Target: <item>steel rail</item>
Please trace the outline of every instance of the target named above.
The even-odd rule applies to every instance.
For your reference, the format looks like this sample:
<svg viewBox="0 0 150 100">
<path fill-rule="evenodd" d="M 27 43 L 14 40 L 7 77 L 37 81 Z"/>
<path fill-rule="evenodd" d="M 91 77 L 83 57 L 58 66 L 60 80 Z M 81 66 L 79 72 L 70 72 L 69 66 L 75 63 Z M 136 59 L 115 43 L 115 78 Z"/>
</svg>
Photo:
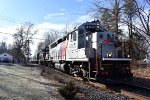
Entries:
<svg viewBox="0 0 150 100">
<path fill-rule="evenodd" d="M 129 97 L 129 98 L 133 98 L 139 100 L 150 100 L 150 97 L 145 96 L 135 93 L 124 90 L 121 90 L 121 94 L 122 94 Z"/>
</svg>

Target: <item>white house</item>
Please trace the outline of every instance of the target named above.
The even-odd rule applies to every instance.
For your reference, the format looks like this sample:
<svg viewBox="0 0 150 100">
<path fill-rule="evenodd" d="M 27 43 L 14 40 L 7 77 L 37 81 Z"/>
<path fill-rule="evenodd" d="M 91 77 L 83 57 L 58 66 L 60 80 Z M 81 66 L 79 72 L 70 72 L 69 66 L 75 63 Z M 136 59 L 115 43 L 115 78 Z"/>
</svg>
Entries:
<svg viewBox="0 0 150 100">
<path fill-rule="evenodd" d="M 0 62 L 12 62 L 13 60 L 13 56 L 11 56 L 11 55 L 7 53 L 2 53 L 4 54 L 0 54 Z"/>
</svg>

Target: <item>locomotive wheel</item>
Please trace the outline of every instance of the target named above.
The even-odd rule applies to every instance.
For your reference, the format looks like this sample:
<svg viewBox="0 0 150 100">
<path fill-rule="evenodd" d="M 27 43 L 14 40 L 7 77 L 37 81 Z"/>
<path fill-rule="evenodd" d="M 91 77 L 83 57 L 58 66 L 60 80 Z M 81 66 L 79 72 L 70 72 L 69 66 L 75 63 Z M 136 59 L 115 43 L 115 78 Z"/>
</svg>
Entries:
<svg viewBox="0 0 150 100">
<path fill-rule="evenodd" d="M 70 72 L 69 73 L 74 76 L 77 76 L 75 72 L 75 70 L 70 63 L 69 66 Z"/>
</svg>

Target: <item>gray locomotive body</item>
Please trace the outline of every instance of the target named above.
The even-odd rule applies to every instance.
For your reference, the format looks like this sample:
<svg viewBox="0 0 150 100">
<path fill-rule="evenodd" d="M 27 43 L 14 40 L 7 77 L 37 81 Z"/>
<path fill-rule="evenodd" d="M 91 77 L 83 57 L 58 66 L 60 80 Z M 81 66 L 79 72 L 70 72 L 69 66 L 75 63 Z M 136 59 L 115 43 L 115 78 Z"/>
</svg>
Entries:
<svg viewBox="0 0 150 100">
<path fill-rule="evenodd" d="M 76 29 L 69 33 L 65 36 L 57 40 L 51 44 L 49 46 L 49 50 L 46 55 L 46 65 L 52 68 L 58 69 L 73 75 L 78 75 L 82 77 L 90 79 L 91 78 L 95 78 L 99 81 L 105 82 L 110 81 L 117 81 L 130 79 L 132 78 L 132 74 L 130 68 L 130 64 L 132 59 L 128 56 L 130 56 L 129 49 L 128 52 L 123 52 L 122 48 L 122 44 L 119 41 L 117 35 L 111 32 L 106 31 L 102 26 L 101 28 L 99 21 L 91 21 L 93 22 L 88 22 L 84 23 L 81 25 Z M 121 46 L 118 46 L 118 44 L 121 44 Z"/>
</svg>

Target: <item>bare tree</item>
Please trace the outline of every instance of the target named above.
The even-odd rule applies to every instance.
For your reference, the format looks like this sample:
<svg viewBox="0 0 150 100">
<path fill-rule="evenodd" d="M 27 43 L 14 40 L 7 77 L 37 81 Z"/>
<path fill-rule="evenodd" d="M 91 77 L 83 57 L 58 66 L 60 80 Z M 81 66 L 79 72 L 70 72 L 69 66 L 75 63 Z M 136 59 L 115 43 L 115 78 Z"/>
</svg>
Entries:
<svg viewBox="0 0 150 100">
<path fill-rule="evenodd" d="M 122 0 L 116 0 L 114 1 L 113 10 L 113 16 L 112 21 L 113 19 L 112 24 L 113 22 L 112 28 L 112 32 L 119 34 L 120 33 L 119 28 L 120 19 L 121 15 L 121 11 L 122 7 L 121 4 Z"/>
<path fill-rule="evenodd" d="M 148 55 L 148 48 L 150 45 L 150 40 L 149 42 L 150 36 L 150 11 L 149 13 L 150 9 L 146 7 L 149 6 L 150 6 L 148 3 L 149 2 L 143 1 L 143 3 L 140 2 L 142 1 L 138 2 L 138 0 L 135 0 L 136 10 L 137 22 L 135 23 L 133 27 L 136 32 L 140 37 L 140 38 L 144 40 L 141 42 L 139 42 L 144 44 L 142 45 L 143 44 L 139 45 L 140 47 L 140 54 L 143 54 Z M 145 51 L 145 53 L 141 53 L 143 51 Z M 145 45 L 147 48 L 144 48 Z"/>
<path fill-rule="evenodd" d="M 18 57 L 21 52 L 22 50 L 26 56 L 27 54 L 27 60 L 29 60 L 30 52 L 30 45 L 33 41 L 32 42 L 33 36 L 39 31 L 35 30 L 35 32 L 33 29 L 34 25 L 30 23 L 26 23 L 21 26 L 22 27 L 17 28 L 17 32 L 13 35 L 14 39 L 14 44 L 16 49 L 17 48 L 18 53 L 17 54 Z"/>
<path fill-rule="evenodd" d="M 105 1 L 105 5 L 106 3 L 106 2 L 112 5 L 110 6 L 112 7 L 104 6 L 103 5 L 104 3 L 100 0 L 98 0 L 93 3 L 94 7 L 92 11 L 94 10 L 95 11 L 94 16 L 95 18 L 99 19 L 102 23 L 108 30 L 117 34 L 120 34 L 119 23 L 120 23 L 121 11 L 123 6 L 122 4 L 122 0 L 113 0 Z"/>
<path fill-rule="evenodd" d="M 150 9 L 147 8 L 146 6 L 147 3 L 146 2 L 142 3 L 144 5 L 140 5 L 137 1 L 135 1 L 137 13 L 136 14 L 139 20 L 139 22 L 137 24 L 140 26 L 135 25 L 135 28 L 139 34 L 142 33 L 144 37 L 145 36 L 149 36 L 150 38 Z M 145 9 L 149 9 L 147 10 Z"/>
<path fill-rule="evenodd" d="M 134 8 L 133 8 L 130 11 L 131 13 L 130 18 L 129 16 L 130 20 L 125 22 L 128 23 L 130 40 L 131 40 L 133 52 L 134 55 L 133 55 L 135 59 L 140 60 L 147 56 L 148 54 L 148 45 L 150 45 L 149 36 L 150 38 L 150 23 L 149 16 L 150 16 L 147 10 L 147 7 L 145 7 L 149 4 L 147 2 L 143 1 L 143 3 L 142 3 L 137 0 L 133 0 L 132 2 L 134 2 L 132 3 L 131 2 L 131 0 L 129 5 L 131 6 L 131 3 L 133 7 L 133 3 L 134 4 Z M 135 17 L 134 20 L 135 21 L 132 21 L 133 15 L 132 17 L 133 13 Z M 131 8 L 131 7 L 128 6 L 128 9 Z M 133 11 L 133 10 L 134 9 L 134 11 L 134 12 L 132 12 L 131 11 Z M 139 55 L 140 53 L 140 57 Z M 144 55 L 146 56 L 143 56 Z"/>
<path fill-rule="evenodd" d="M 0 53 L 8 52 L 7 51 L 7 46 L 6 42 L 1 42 L 0 45 Z"/>
<path fill-rule="evenodd" d="M 101 18 L 101 22 L 104 27 L 109 31 L 111 31 L 111 27 L 112 13 L 108 10 L 110 9 L 104 9 L 102 12 Z"/>
<path fill-rule="evenodd" d="M 122 0 L 124 1 L 123 5 L 124 3 L 123 10 L 123 14 L 122 12 L 123 15 L 121 19 L 121 21 L 124 25 L 128 27 L 128 33 L 127 31 L 128 35 L 128 39 L 130 43 L 130 46 L 131 50 L 129 51 L 131 55 L 132 58 L 135 58 L 136 55 L 134 54 L 137 54 L 138 50 L 137 43 L 140 43 L 136 41 L 138 40 L 136 39 L 140 38 L 138 36 L 140 35 L 136 35 L 136 33 L 137 32 L 133 31 L 133 27 L 134 23 L 133 20 L 135 19 L 136 15 L 136 9 L 134 0 Z"/>
<path fill-rule="evenodd" d="M 54 30 L 51 30 L 47 32 L 46 31 L 43 38 L 44 42 L 39 42 L 37 48 L 37 49 L 34 56 L 32 57 L 36 58 L 37 56 L 37 54 L 38 56 L 41 51 L 43 53 L 44 61 L 45 59 L 45 58 L 47 50 L 46 48 L 48 48 L 50 44 L 54 42 L 54 41 L 60 37 L 60 33 L 58 31 Z"/>
<path fill-rule="evenodd" d="M 48 46 L 53 42 L 60 37 L 60 33 L 59 32 L 55 30 L 51 30 L 51 31 L 45 33 L 44 36 L 45 47 Z"/>
<path fill-rule="evenodd" d="M 143 2 L 142 4 L 140 0 L 140 3 L 139 0 L 123 0 L 125 1 L 124 10 L 124 17 L 122 23 L 125 23 L 128 27 L 129 33 L 128 31 L 130 37 L 131 36 L 130 38 L 132 38 L 132 33 L 134 30 L 134 34 L 135 32 L 136 34 L 141 36 L 141 37 L 146 39 L 148 35 L 149 37 L 150 35 L 150 21 L 149 16 L 150 18 L 150 13 L 148 13 L 147 9 L 148 3 L 144 1 Z"/>
<path fill-rule="evenodd" d="M 65 25 L 61 31 L 61 36 L 63 36 L 67 35 L 67 34 L 75 29 L 80 25 L 82 24 L 80 23 L 73 23 L 75 24 Z"/>
<path fill-rule="evenodd" d="M 66 35 L 70 30 L 70 29 L 69 25 L 65 25 L 63 29 L 60 31 L 64 34 L 62 35 Z"/>
<path fill-rule="evenodd" d="M 146 1 L 150 6 L 150 0 L 146 0 Z"/>
</svg>

